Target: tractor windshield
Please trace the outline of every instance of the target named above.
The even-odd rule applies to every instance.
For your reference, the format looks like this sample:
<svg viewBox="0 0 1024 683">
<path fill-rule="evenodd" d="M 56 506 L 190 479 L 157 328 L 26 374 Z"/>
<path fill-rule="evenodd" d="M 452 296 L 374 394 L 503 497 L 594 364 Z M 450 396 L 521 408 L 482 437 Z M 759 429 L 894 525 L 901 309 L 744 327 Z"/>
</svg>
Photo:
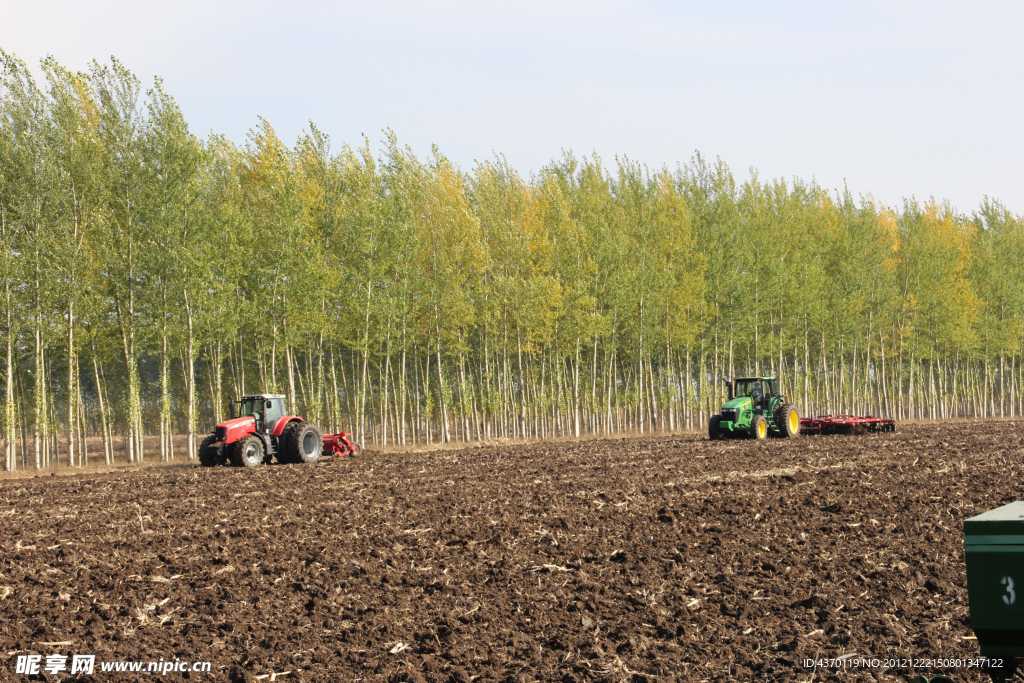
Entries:
<svg viewBox="0 0 1024 683">
<path fill-rule="evenodd" d="M 746 397 L 751 397 L 755 388 L 761 389 L 761 380 L 737 380 L 735 383 L 735 391 L 734 396 L 735 398 Z"/>
<path fill-rule="evenodd" d="M 252 415 L 263 415 L 263 400 L 260 398 L 247 398 L 239 402 L 240 404 L 239 416 L 244 417 Z"/>
</svg>

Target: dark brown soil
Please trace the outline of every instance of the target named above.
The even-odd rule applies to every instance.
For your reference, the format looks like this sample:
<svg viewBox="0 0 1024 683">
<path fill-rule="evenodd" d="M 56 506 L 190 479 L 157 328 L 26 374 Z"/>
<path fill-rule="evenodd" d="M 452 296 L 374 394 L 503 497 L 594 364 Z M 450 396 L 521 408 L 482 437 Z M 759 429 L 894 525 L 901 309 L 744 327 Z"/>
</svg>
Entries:
<svg viewBox="0 0 1024 683">
<path fill-rule="evenodd" d="M 175 467 L 127 472 L 0 481 L 0 661 L 0 680 L 16 680 L 13 657 L 20 652 L 97 654 L 97 660 L 211 660 L 214 674 L 169 674 L 165 680 L 258 680 L 299 681 L 672 681 L 903 680 L 939 669 L 808 670 L 800 665 L 806 657 L 949 658 L 978 656 L 967 613 L 962 544 L 962 519 L 1023 496 L 1021 474 L 1024 434 L 1014 421 L 901 426 L 895 434 L 718 443 L 694 436 L 507 446 L 389 455 L 250 469 Z M 153 674 L 97 674 L 80 680 L 153 681 Z M 978 670 L 947 671 L 957 682 L 986 680 Z"/>
</svg>

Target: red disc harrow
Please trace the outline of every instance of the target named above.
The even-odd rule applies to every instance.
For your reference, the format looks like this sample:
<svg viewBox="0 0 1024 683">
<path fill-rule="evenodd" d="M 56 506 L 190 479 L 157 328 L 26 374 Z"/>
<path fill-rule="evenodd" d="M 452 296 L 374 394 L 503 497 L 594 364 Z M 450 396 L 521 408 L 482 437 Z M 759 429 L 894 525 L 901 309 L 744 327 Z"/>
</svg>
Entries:
<svg viewBox="0 0 1024 683">
<path fill-rule="evenodd" d="M 351 440 L 352 434 L 350 433 L 343 432 L 336 434 L 323 434 L 323 450 L 322 452 L 324 456 L 343 456 L 345 455 L 356 456 L 360 454 L 362 449 L 360 445 Z"/>
<path fill-rule="evenodd" d="M 823 434 L 846 434 L 866 432 L 895 432 L 895 420 L 870 416 L 826 415 L 809 418 L 800 418 L 800 434 L 814 435 Z"/>
</svg>

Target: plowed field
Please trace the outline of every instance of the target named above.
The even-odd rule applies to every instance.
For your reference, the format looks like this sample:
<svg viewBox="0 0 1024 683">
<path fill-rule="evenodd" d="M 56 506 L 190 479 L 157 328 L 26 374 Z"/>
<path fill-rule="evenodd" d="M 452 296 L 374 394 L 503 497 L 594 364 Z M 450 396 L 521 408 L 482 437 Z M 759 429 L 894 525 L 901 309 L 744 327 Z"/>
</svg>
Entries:
<svg viewBox="0 0 1024 683">
<path fill-rule="evenodd" d="M 978 656 L 967 614 L 961 521 L 974 514 L 1024 496 L 1021 468 L 1024 434 L 1014 422 L 899 425 L 895 434 L 722 442 L 691 436 L 486 447 L 418 453 L 380 454 L 308 465 L 273 465 L 248 470 L 183 466 L 116 473 L 0 480 L 0 680 L 27 680 L 14 673 L 16 654 L 95 654 L 98 660 L 210 660 L 213 674 L 167 674 L 169 680 L 299 681 L 576 681 L 877 680 L 908 680 L 913 673 L 940 673 L 940 668 L 813 671 L 802 667 L 803 658 L 862 657 L 924 659 Z M 79 680 L 154 681 L 153 674 L 97 673 Z M 945 670 L 957 681 L 988 679 L 975 670 Z M 64 672 L 46 680 L 78 680 Z"/>
</svg>

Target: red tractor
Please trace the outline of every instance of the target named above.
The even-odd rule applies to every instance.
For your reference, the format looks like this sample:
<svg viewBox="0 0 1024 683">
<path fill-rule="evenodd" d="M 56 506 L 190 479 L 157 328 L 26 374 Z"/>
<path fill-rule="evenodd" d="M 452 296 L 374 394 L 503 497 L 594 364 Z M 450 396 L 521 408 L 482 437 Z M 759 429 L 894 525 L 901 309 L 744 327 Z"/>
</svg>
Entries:
<svg viewBox="0 0 1024 683">
<path fill-rule="evenodd" d="M 339 455 L 358 455 L 360 446 L 350 441 L 348 432 L 323 436 L 318 427 L 297 416 L 286 415 L 283 395 L 277 394 L 244 395 L 240 400 L 231 400 L 231 419 L 217 425 L 213 433 L 202 442 L 199 449 L 199 461 L 204 466 L 210 467 L 223 464 L 229 459 L 234 466 L 251 467 L 270 462 L 273 457 L 280 463 L 313 463 L 318 461 L 324 451 Z M 235 405 L 240 407 L 236 418 Z"/>
</svg>

